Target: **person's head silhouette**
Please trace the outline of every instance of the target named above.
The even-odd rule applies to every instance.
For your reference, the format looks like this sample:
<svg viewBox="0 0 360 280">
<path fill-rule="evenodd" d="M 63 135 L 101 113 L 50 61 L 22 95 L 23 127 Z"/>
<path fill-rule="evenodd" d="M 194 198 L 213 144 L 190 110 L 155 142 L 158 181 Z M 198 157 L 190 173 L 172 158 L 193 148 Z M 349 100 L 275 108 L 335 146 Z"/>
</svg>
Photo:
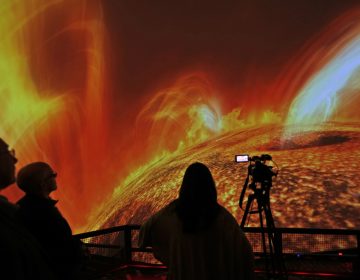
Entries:
<svg viewBox="0 0 360 280">
<path fill-rule="evenodd" d="M 217 199 L 217 194 L 214 180 L 209 169 L 202 163 L 197 162 L 190 165 L 185 172 L 180 190 L 179 199 L 187 203 L 199 208 L 216 203 Z"/>
<path fill-rule="evenodd" d="M 17 162 L 17 160 L 15 156 L 15 151 L 13 150 L 9 150 L 9 147 L 5 141 L 0 138 L 0 190 L 5 188 L 15 182 L 15 165 Z"/>
<path fill-rule="evenodd" d="M 23 190 L 26 194 L 30 194 L 43 197 L 48 198 L 51 192 L 57 189 L 56 179 L 57 173 L 55 173 L 48 163 L 40 162 L 35 162 L 25 166 L 19 170 L 17 178 L 17 184 L 21 190 Z"/>
<path fill-rule="evenodd" d="M 182 220 L 184 232 L 194 232 L 209 227 L 216 215 L 219 208 L 217 201 L 217 195 L 215 183 L 210 171 L 204 164 L 197 162 L 190 165 L 185 172 L 179 194 L 178 205 L 177 210 L 179 218 Z"/>
</svg>

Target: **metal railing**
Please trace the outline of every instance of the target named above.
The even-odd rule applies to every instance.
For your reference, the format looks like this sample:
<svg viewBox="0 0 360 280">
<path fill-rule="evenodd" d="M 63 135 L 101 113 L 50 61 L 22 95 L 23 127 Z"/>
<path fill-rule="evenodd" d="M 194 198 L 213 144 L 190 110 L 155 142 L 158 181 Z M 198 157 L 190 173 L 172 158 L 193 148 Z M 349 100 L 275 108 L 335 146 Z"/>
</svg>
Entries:
<svg viewBox="0 0 360 280">
<path fill-rule="evenodd" d="M 334 229 L 317 229 L 295 228 L 275 228 L 274 234 L 280 245 L 282 254 L 295 255 L 329 255 L 343 257 L 349 256 L 358 259 L 360 258 L 360 230 Z M 133 253 L 143 252 L 148 253 L 152 251 L 150 248 L 139 248 L 133 245 L 136 241 L 140 225 L 125 225 L 78 234 L 75 236 L 82 240 L 88 248 L 92 249 L 94 253 L 111 257 L 117 256 L 122 258 L 123 263 L 130 263 L 134 261 L 133 257 Z M 247 227 L 244 231 L 253 247 L 254 252 L 259 254 L 263 251 L 261 243 L 261 228 Z"/>
</svg>

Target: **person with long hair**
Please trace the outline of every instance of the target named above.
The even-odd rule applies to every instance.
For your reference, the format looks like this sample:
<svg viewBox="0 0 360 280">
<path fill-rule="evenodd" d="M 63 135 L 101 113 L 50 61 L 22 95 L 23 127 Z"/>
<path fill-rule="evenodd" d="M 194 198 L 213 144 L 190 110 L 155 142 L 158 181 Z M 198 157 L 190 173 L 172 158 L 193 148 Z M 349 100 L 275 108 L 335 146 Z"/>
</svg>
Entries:
<svg viewBox="0 0 360 280">
<path fill-rule="evenodd" d="M 218 204 L 216 186 L 210 171 L 206 165 L 197 162 L 190 165 L 185 172 L 179 193 L 179 197 L 159 211 L 143 224 L 140 230 L 139 241 L 139 247 L 152 247 L 154 256 L 168 267 L 168 279 L 186 280 L 235 279 L 254 279 L 254 259 L 252 249 L 248 240 L 235 219 L 225 208 Z"/>
</svg>

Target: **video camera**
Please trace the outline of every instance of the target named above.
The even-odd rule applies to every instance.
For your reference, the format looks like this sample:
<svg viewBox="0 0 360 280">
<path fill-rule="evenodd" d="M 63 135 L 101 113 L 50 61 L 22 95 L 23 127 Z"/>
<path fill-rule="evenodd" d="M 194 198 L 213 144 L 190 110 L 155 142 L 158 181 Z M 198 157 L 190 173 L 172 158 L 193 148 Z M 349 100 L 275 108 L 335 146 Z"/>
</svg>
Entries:
<svg viewBox="0 0 360 280">
<path fill-rule="evenodd" d="M 249 166 L 248 167 L 248 173 L 252 178 L 252 182 L 255 183 L 262 183 L 260 184 L 268 183 L 271 187 L 272 177 L 278 175 L 276 174 L 278 173 L 273 171 L 273 166 L 267 165 L 266 162 L 268 161 L 272 161 L 272 156 L 268 154 L 263 154 L 260 156 L 255 156 L 251 157 L 247 154 L 243 154 L 239 155 L 235 155 L 235 162 L 239 163 L 250 162 Z"/>
</svg>

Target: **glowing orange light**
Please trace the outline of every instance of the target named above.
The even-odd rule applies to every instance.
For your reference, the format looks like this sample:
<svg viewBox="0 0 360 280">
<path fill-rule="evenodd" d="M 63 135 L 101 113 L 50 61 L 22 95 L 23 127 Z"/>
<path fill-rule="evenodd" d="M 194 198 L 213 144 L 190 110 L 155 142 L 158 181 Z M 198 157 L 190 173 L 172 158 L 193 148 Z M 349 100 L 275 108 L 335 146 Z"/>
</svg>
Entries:
<svg viewBox="0 0 360 280">
<path fill-rule="evenodd" d="M 49 162 L 59 174 L 59 189 L 55 195 L 61 198 L 59 204 L 64 214 L 77 229 L 85 225 L 95 199 L 101 199 L 101 191 L 97 186 L 104 183 L 109 184 L 105 170 L 99 175 L 98 170 L 107 165 L 108 155 L 108 138 L 109 108 L 105 85 L 105 36 L 100 3 L 89 3 L 85 1 L 48 1 L 39 0 L 35 1 L 7 1 L 0 6 L 1 19 L 0 26 L 2 37 L 0 47 L 0 98 L 2 109 L 0 113 L 1 121 L 0 132 L 2 137 L 16 148 L 20 162 L 20 166 L 29 162 L 41 160 Z M 6 194 L 15 201 L 21 194 L 17 189 L 10 189 Z M 74 53 L 74 60 L 70 55 L 67 61 L 61 55 L 70 47 L 74 47 L 68 51 Z M 59 52 L 59 57 L 51 55 L 50 51 Z M 64 41 L 69 45 L 62 49 Z M 62 16 L 56 17 L 59 12 Z M 86 194 L 82 200 L 84 191 Z"/>
<path fill-rule="evenodd" d="M 180 79 L 173 87 L 157 92 L 139 113 L 136 121 L 137 127 L 137 131 L 149 130 L 150 137 L 154 139 L 154 143 L 158 146 L 152 149 L 159 151 L 165 149 L 173 151 L 205 140 L 221 131 L 221 123 L 220 125 L 221 114 L 218 105 L 214 99 L 212 89 L 207 80 L 198 75 L 190 75 Z"/>
<path fill-rule="evenodd" d="M 124 187 L 167 157 L 180 152 L 187 148 L 233 130 L 267 124 L 284 124 L 283 110 L 293 98 L 282 96 L 280 109 L 274 109 L 273 93 L 297 95 L 290 107 L 286 124 L 312 124 L 317 122 L 344 118 L 358 120 L 356 96 L 360 87 L 358 72 L 360 64 L 360 40 L 358 35 L 360 27 L 354 20 L 359 18 L 359 12 L 351 13 L 333 24 L 302 58 L 296 67 L 281 77 L 282 81 L 268 86 L 261 85 L 252 90 L 253 100 L 258 101 L 262 89 L 270 95 L 264 94 L 265 105 L 260 106 L 256 103 L 243 105 L 224 112 L 219 97 L 227 88 L 215 88 L 204 73 L 188 73 L 182 76 L 171 86 L 150 94 L 149 99 L 139 112 L 134 123 L 134 137 L 132 131 L 120 136 L 115 131 L 116 113 L 113 109 L 113 98 L 107 93 L 110 82 L 107 77 L 107 40 L 100 1 L 42 0 L 25 1 L 3 0 L 0 9 L 0 93 L 1 112 L 0 135 L 16 148 L 20 161 L 20 166 L 31 161 L 40 160 L 48 161 L 59 174 L 59 188 L 57 195 L 60 199 L 60 208 L 78 232 L 93 219 L 99 204 L 106 203 L 106 197 L 123 191 Z M 133 150 L 144 157 L 137 161 L 113 158 L 112 148 L 120 141 L 120 137 L 129 138 L 126 143 L 134 142 Z M 345 21 L 351 23 L 349 29 L 325 50 L 320 51 L 321 47 L 332 38 L 332 33 L 343 26 Z M 14 201 L 22 194 L 11 189 L 8 194 Z M 342 105 L 351 110 L 341 110 Z"/>
</svg>

